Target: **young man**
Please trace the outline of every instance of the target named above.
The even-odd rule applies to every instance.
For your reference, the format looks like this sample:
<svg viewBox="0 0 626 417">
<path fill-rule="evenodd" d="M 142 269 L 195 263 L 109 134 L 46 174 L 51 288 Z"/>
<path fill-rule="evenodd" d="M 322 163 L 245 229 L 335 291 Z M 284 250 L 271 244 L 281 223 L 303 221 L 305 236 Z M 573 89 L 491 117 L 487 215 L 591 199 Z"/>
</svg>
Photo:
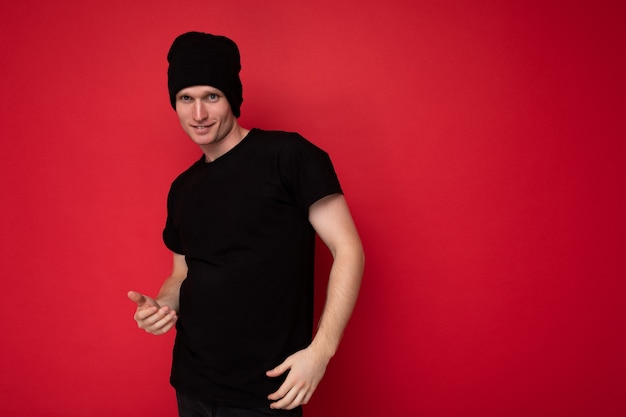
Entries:
<svg viewBox="0 0 626 417">
<path fill-rule="evenodd" d="M 356 301 L 362 276 L 364 260 L 362 246 L 331 162 L 326 153 L 295 133 L 242 128 L 238 123 L 242 98 L 239 52 L 235 42 L 225 37 L 191 31 L 176 38 L 168 54 L 168 84 L 171 103 L 184 130 L 203 152 L 202 157 L 173 182 L 168 197 L 168 214 L 163 236 L 165 244 L 173 253 L 173 270 L 155 299 L 131 290 L 127 296 L 138 305 L 134 317 L 139 327 L 152 334 L 163 334 L 177 326 L 170 383 L 176 388 L 180 416 L 233 416 L 302 415 L 301 405 L 309 401 L 337 348 Z M 325 306 L 313 339 L 313 274 L 315 233 L 328 247 L 333 256 Z"/>
</svg>

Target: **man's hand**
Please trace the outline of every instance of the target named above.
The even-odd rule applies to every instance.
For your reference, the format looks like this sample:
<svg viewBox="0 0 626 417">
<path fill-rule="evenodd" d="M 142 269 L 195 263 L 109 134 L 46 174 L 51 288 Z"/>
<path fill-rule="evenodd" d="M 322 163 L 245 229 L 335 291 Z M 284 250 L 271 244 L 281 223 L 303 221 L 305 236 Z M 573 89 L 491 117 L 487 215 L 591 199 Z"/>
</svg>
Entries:
<svg viewBox="0 0 626 417">
<path fill-rule="evenodd" d="M 330 357 L 325 355 L 310 346 L 307 348 L 297 352 L 290 356 L 282 363 L 275 368 L 265 373 L 270 377 L 277 377 L 289 371 L 287 378 L 277 391 L 269 395 L 267 399 L 275 401 L 269 405 L 274 409 L 292 409 L 303 404 L 307 404 L 325 373 Z"/>
<path fill-rule="evenodd" d="M 138 305 L 135 313 L 134 318 L 139 328 L 144 329 L 146 332 L 158 335 L 164 334 L 172 328 L 178 319 L 176 311 L 165 305 L 161 306 L 153 299 L 140 293 L 133 291 L 128 291 L 128 298 Z"/>
</svg>

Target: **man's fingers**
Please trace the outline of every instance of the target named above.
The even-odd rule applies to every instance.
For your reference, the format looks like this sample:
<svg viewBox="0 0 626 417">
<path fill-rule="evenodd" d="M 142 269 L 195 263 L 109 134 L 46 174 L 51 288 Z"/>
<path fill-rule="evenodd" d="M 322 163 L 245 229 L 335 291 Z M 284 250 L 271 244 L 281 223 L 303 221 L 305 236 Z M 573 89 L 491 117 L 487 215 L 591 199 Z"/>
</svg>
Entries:
<svg viewBox="0 0 626 417">
<path fill-rule="evenodd" d="M 163 334 L 170 330 L 175 324 L 178 318 L 176 311 L 167 306 L 160 307 L 156 301 L 149 297 L 135 291 L 130 291 L 126 294 L 130 300 L 138 305 L 135 312 L 134 317 L 138 327 L 149 333 L 156 334 Z"/>
<path fill-rule="evenodd" d="M 157 302 L 153 299 L 138 292 L 134 291 L 129 291 L 127 295 L 130 300 L 136 303 L 138 308 L 160 307 Z"/>
<path fill-rule="evenodd" d="M 127 295 L 130 300 L 134 302 L 140 307 L 142 306 L 146 303 L 147 299 L 144 295 L 135 291 L 129 291 Z"/>
<path fill-rule="evenodd" d="M 295 388 L 296 387 L 292 388 L 283 396 L 279 400 L 275 402 L 270 404 L 270 408 L 275 409 L 282 409 L 284 408 L 292 402 L 296 396 L 296 392 Z"/>
<path fill-rule="evenodd" d="M 152 332 L 156 334 L 163 334 L 170 330 L 175 324 L 177 320 L 177 317 L 173 311 L 165 317 L 155 323 L 152 327 Z"/>
<path fill-rule="evenodd" d="M 147 319 L 139 321 L 138 322 L 139 327 L 144 329 L 147 332 L 155 334 L 162 334 L 168 331 L 173 327 L 177 320 L 177 316 L 174 310 L 164 315 L 159 312 L 155 314 L 150 315 Z"/>
<path fill-rule="evenodd" d="M 164 306 L 160 308 L 156 306 L 152 306 L 146 305 L 145 308 L 138 309 L 135 314 L 135 319 L 143 322 L 144 326 L 151 326 L 160 320 L 168 316 L 174 316 L 176 315 L 175 311 L 171 310 L 168 306 Z"/>
<path fill-rule="evenodd" d="M 291 365 L 288 357 L 284 362 L 274 368 L 273 369 L 266 372 L 266 375 L 270 377 L 277 377 L 283 374 L 288 370 L 290 369 Z"/>
<path fill-rule="evenodd" d="M 270 408 L 275 409 L 283 409 L 290 410 L 298 406 L 306 403 L 307 399 L 307 394 L 308 390 L 304 387 L 299 387 L 293 386 L 283 397 L 276 401 L 270 404 Z"/>
<path fill-rule="evenodd" d="M 160 319 L 164 315 L 157 315 L 159 309 L 155 306 L 153 306 L 148 308 L 138 309 L 137 310 L 134 317 L 136 321 L 141 321 L 146 323 L 146 325 L 150 325 Z M 153 320 L 148 320 L 151 318 Z"/>
</svg>

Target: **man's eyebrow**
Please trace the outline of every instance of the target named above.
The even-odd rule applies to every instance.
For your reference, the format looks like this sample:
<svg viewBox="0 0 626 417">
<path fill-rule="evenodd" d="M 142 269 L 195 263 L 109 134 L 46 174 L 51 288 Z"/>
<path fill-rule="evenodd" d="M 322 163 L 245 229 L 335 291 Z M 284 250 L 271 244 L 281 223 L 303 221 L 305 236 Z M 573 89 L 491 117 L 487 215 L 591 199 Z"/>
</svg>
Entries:
<svg viewBox="0 0 626 417">
<path fill-rule="evenodd" d="M 203 90 L 198 93 L 199 97 L 200 96 L 211 94 L 220 94 L 220 90 L 210 87 L 205 87 L 207 88 Z M 191 91 L 186 91 L 186 89 L 182 89 L 184 90 L 179 91 L 178 95 L 191 95 Z"/>
</svg>

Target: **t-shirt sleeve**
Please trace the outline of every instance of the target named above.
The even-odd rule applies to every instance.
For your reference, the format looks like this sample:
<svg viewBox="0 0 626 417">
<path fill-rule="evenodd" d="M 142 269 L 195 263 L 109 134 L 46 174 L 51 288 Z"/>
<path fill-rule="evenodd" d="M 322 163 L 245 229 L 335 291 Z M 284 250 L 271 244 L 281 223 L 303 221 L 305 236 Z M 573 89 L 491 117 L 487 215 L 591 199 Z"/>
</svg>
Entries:
<svg viewBox="0 0 626 417">
<path fill-rule="evenodd" d="M 329 195 L 343 192 L 329 155 L 324 151 L 299 135 L 294 135 L 287 140 L 280 157 L 279 164 L 279 169 L 283 183 L 294 197 L 299 207 L 306 210 L 314 203 L 320 199 Z"/>
<path fill-rule="evenodd" d="M 162 234 L 164 243 L 168 249 L 177 254 L 184 254 L 180 238 L 179 230 L 174 221 L 175 217 L 175 209 L 174 205 L 176 190 L 176 181 L 172 185 L 168 194 L 167 203 L 167 217 L 165 227 Z"/>
</svg>

